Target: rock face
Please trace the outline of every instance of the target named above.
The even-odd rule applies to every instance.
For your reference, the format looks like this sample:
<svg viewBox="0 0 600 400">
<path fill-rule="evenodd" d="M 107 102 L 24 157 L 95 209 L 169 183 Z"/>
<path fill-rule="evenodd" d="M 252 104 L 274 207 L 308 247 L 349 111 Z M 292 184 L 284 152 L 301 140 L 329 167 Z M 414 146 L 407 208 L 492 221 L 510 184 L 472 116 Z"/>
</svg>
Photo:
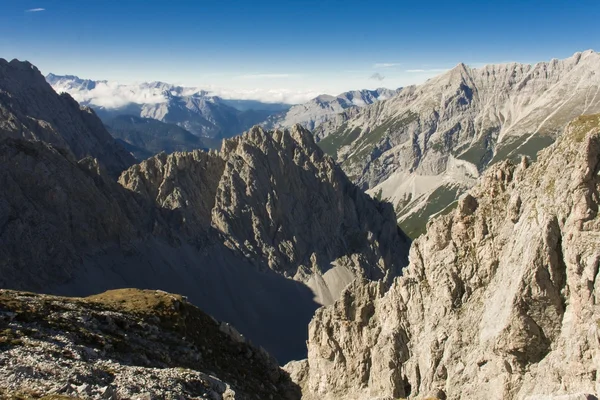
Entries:
<svg viewBox="0 0 600 400">
<path fill-rule="evenodd" d="M 518 160 L 522 154 L 535 158 L 537 151 L 551 144 L 570 121 L 580 115 L 600 112 L 600 54 L 587 50 L 566 59 L 527 65 L 514 63 L 488 66 L 476 69 L 460 64 L 453 69 L 421 85 L 403 88 L 394 98 L 362 108 L 356 112 L 340 115 L 316 128 L 316 137 L 326 137 L 318 144 L 336 158 L 350 178 L 362 188 L 391 200 L 395 205 L 401 228 L 414 238 L 422 233 L 429 216 L 443 210 L 476 182 L 480 173 L 490 166 L 505 159 Z"/>
<path fill-rule="evenodd" d="M 476 187 L 462 199 L 451 214 L 436 218 L 428 225 L 427 233 L 412 244 L 409 265 L 389 288 L 383 283 L 354 282 L 334 305 L 319 309 L 309 327 L 309 360 L 289 364 L 287 368 L 301 385 L 306 399 L 426 398 L 453 399 L 470 398 L 505 399 L 596 398 L 591 394 L 600 392 L 600 319 L 598 274 L 600 261 L 600 217 L 598 213 L 600 181 L 600 115 L 581 117 L 571 123 L 554 145 L 540 153 L 538 161 L 530 166 L 525 159 L 518 165 L 505 160 L 490 168 Z"/>
<path fill-rule="evenodd" d="M 323 95 L 319 96 L 308 102 L 292 106 L 289 110 L 272 116 L 265 121 L 262 125 L 269 128 L 277 127 L 284 128 L 298 124 L 310 130 L 332 119 L 335 119 L 337 115 L 343 112 L 351 113 L 356 111 L 361 107 L 372 104 L 376 102 L 390 98 L 395 95 L 398 91 L 384 88 L 380 88 L 373 90 L 360 90 L 345 92 L 337 96 Z M 329 132 L 322 129 L 318 138 L 326 136 Z"/>
<path fill-rule="evenodd" d="M 102 162 L 89 157 L 79 160 L 76 152 L 63 149 L 63 132 L 55 131 L 56 139 L 37 136 L 54 144 L 8 137 L 0 141 L 0 287 L 58 294 L 83 296 L 120 287 L 160 289 L 183 294 L 207 312 L 234 325 L 252 340 L 268 349 L 282 362 L 306 356 L 306 325 L 319 305 L 332 303 L 347 284 L 357 277 L 391 280 L 407 262 L 409 242 L 396 226 L 391 205 L 374 200 L 356 188 L 336 165 L 315 144 L 309 132 L 298 126 L 290 130 L 269 132 L 256 128 L 238 138 L 224 142 L 222 151 L 160 154 L 124 171 L 116 183 L 106 174 Z M 61 108 L 55 114 L 65 115 Z"/>
<path fill-rule="evenodd" d="M 91 109 L 81 106 L 67 94 L 58 95 L 46 81 L 37 68 L 27 62 L 0 60 L 0 137 L 22 138 L 30 140 L 40 140 L 67 149 L 78 159 L 90 156 L 98 159 L 111 175 L 115 176 L 135 162 L 134 157 L 115 141 Z"/>
<path fill-rule="evenodd" d="M 376 280 L 397 275 L 401 266 L 406 264 L 408 242 L 394 222 L 393 208 L 388 204 L 374 201 L 353 185 L 334 162 L 317 148 L 309 131 L 295 125 L 291 130 L 269 132 L 257 127 L 239 137 L 225 141 L 220 153 L 199 152 L 155 157 L 129 169 L 119 179 L 124 187 L 155 200 L 158 207 L 175 211 L 182 216 L 180 230 L 199 239 L 200 232 L 216 231 L 230 249 L 239 252 L 259 269 L 269 269 L 287 277 L 307 283 L 317 293 L 317 302 L 330 304 L 354 277 L 361 276 Z"/>
<path fill-rule="evenodd" d="M 179 399 L 183 398 L 206 399 L 300 399 L 300 392 L 271 356 L 262 349 L 252 346 L 228 324 L 218 322 L 198 309 L 181 296 L 159 291 L 144 291 L 132 289 L 125 289 L 107 292 L 87 298 L 65 298 L 4 290 L 0 290 L 0 397 L 5 398 L 52 398 L 105 399 Z"/>
</svg>

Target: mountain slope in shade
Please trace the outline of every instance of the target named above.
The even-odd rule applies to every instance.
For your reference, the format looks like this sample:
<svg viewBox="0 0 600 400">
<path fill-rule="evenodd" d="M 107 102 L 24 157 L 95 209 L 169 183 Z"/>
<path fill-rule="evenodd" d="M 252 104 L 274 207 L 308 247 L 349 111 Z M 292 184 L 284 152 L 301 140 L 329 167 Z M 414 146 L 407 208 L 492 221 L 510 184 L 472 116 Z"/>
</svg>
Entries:
<svg viewBox="0 0 600 400">
<path fill-rule="evenodd" d="M 91 109 L 81 106 L 67 94 L 58 95 L 44 79 L 38 69 L 29 63 L 16 60 L 9 62 L 0 58 L 0 137 L 23 138 L 33 140 L 40 140 L 57 145 L 71 152 L 74 157 L 78 159 L 90 156 L 98 159 L 111 175 L 115 176 L 135 162 L 134 157 L 115 141 Z"/>
<path fill-rule="evenodd" d="M 273 114 L 289 108 L 286 104 L 272 104 L 246 100 L 226 100 L 197 88 L 177 86 L 162 82 L 146 82 L 138 84 L 125 85 L 107 81 L 97 81 L 71 76 L 60 76 L 48 73 L 46 79 L 56 91 L 69 93 L 82 104 L 92 107 L 105 122 L 121 115 L 132 115 L 144 118 L 150 118 L 177 125 L 200 137 L 220 140 L 240 134 L 254 125 L 260 123 Z"/>
<path fill-rule="evenodd" d="M 436 218 L 427 226 L 427 232 L 412 244 L 409 265 L 390 287 L 381 283 L 354 282 L 334 305 L 319 309 L 309 327 L 309 360 L 289 364 L 287 368 L 302 386 L 304 399 L 411 398 L 464 399 L 594 399 L 599 390 L 600 316 L 599 299 L 600 225 L 600 115 L 577 118 L 551 147 L 541 152 L 538 161 L 531 166 L 525 157 L 518 165 L 507 160 L 493 165 L 451 214 Z"/>
<path fill-rule="evenodd" d="M 230 326 L 216 321 L 189 303 L 184 297 L 159 291 L 145 291 L 133 289 L 120 289 L 85 298 L 68 298 L 5 290 L 0 291 L 0 397 L 8 399 L 50 398 L 111 399 L 134 398 L 186 398 L 220 400 L 271 398 L 294 400 L 300 398 L 299 390 L 290 381 L 288 377 L 265 351 L 250 344 Z"/>
<path fill-rule="evenodd" d="M 396 94 L 397 90 L 380 88 L 373 90 L 360 90 L 345 92 L 337 96 L 323 95 L 317 97 L 305 103 L 292 106 L 289 110 L 272 116 L 268 119 L 262 125 L 269 128 L 278 127 L 288 127 L 299 124 L 308 129 L 312 130 L 316 127 L 325 122 L 335 118 L 337 114 L 349 109 L 354 111 L 361 107 L 372 104 L 376 102 L 390 98 Z M 327 132 L 323 131 L 323 136 L 317 136 L 321 139 Z"/>
<path fill-rule="evenodd" d="M 414 236 L 422 233 L 429 216 L 442 211 L 462 193 L 473 185 L 480 173 L 489 166 L 505 159 L 517 159 L 523 154 L 535 159 L 537 151 L 551 144 L 570 120 L 582 114 L 600 112 L 600 55 L 592 51 L 586 51 L 565 59 L 529 65 L 513 63 L 487 66 L 475 69 L 461 63 L 453 69 L 421 85 L 403 88 L 394 98 L 362 108 L 358 112 L 344 113 L 316 128 L 315 136 L 324 138 L 319 144 L 326 151 L 335 157 L 349 176 L 361 187 L 390 200 L 395 204 L 400 225 Z"/>
<path fill-rule="evenodd" d="M 334 301 L 345 286 L 358 276 L 373 279 L 392 279 L 406 262 L 408 241 L 396 226 L 391 205 L 373 200 L 349 182 L 341 170 L 317 148 L 309 131 L 296 126 L 293 130 L 269 132 L 256 128 L 238 138 L 226 140 L 221 151 L 160 154 L 130 168 L 121 175 L 118 183 L 105 176 L 99 163 L 90 158 L 77 162 L 60 148 L 43 143 L 12 139 L 0 140 L 0 242 L 0 287 L 81 296 L 121 287 L 160 289 L 183 294 L 208 313 L 233 324 L 253 341 L 265 347 L 282 362 L 305 356 L 306 326 L 317 306 Z"/>
<path fill-rule="evenodd" d="M 139 161 L 153 156 L 161 152 L 171 153 L 177 151 L 191 151 L 197 149 L 219 148 L 221 144 L 220 141 L 199 137 L 174 124 L 168 124 L 154 119 L 137 117 L 128 115 L 122 115 L 105 121 L 105 125 L 112 136 L 127 143 L 132 150 L 130 150 Z"/>
</svg>

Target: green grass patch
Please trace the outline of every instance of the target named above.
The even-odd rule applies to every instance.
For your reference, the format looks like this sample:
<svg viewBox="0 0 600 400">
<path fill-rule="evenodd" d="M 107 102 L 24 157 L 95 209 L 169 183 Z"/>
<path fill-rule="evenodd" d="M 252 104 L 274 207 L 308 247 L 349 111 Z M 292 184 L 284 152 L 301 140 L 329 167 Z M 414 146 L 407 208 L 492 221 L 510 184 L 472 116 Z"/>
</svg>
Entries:
<svg viewBox="0 0 600 400">
<path fill-rule="evenodd" d="M 537 134 L 530 138 L 526 135 L 522 136 L 517 139 L 513 139 L 505 144 L 497 146 L 496 153 L 490 162 L 490 165 L 508 159 L 515 161 L 519 161 L 522 155 L 525 155 L 529 157 L 533 160 L 537 160 L 537 153 L 550 145 L 555 141 L 552 137 L 544 135 L 537 135 Z"/>
<path fill-rule="evenodd" d="M 372 153 L 377 143 L 389 133 L 396 132 L 405 128 L 413 122 L 418 121 L 418 114 L 409 111 L 400 118 L 391 119 L 376 127 L 356 141 L 354 148 L 357 149 L 350 157 L 343 161 L 343 164 L 351 165 L 357 163 L 368 155 Z"/>
<path fill-rule="evenodd" d="M 480 136 L 475 143 L 470 146 L 465 152 L 456 156 L 459 159 L 461 159 L 471 163 L 477 166 L 478 170 L 482 170 L 485 166 L 493 157 L 493 145 L 494 139 L 493 135 L 497 132 L 497 128 L 487 128 Z"/>
<path fill-rule="evenodd" d="M 318 141 L 318 146 L 327 154 L 333 157 L 333 158 L 337 158 L 337 153 L 339 149 L 354 142 L 360 135 L 361 129 L 357 127 L 351 130 L 348 130 L 347 123 L 344 123 L 333 133 L 329 135 L 319 142 Z"/>
<path fill-rule="evenodd" d="M 399 223 L 401 228 L 411 239 L 415 239 L 426 231 L 426 226 L 428 221 L 431 216 L 442 211 L 449 212 L 453 209 L 451 208 L 447 211 L 448 207 L 454 202 L 455 202 L 460 194 L 460 191 L 458 187 L 451 185 L 443 185 L 434 190 L 428 198 L 425 206 Z"/>
</svg>

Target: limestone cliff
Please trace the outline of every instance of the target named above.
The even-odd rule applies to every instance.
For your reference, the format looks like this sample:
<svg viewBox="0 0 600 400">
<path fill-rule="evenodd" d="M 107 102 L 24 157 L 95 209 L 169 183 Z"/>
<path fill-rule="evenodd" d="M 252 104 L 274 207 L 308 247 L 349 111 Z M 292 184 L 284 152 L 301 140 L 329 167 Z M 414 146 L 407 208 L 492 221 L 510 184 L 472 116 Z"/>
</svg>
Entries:
<svg viewBox="0 0 600 400">
<path fill-rule="evenodd" d="M 551 396 L 598 393 L 600 389 L 600 319 L 598 274 L 600 261 L 600 218 L 598 214 L 600 181 L 600 115 L 581 117 L 571 123 L 556 143 L 539 155 L 539 160 L 530 166 L 526 158 L 517 165 L 507 161 L 493 166 L 451 214 L 437 218 L 428 225 L 427 233 L 413 243 L 409 265 L 389 289 L 382 283 L 355 282 L 334 305 L 319 309 L 309 327 L 309 360 L 289 364 L 288 369 L 302 386 L 307 399 L 425 398 L 454 399 L 545 399 Z"/>
<path fill-rule="evenodd" d="M 258 269 L 268 269 L 306 283 L 316 292 L 318 303 L 328 304 L 337 298 L 342 289 L 357 276 L 378 280 L 395 276 L 406 262 L 408 242 L 394 222 L 393 210 L 390 204 L 375 201 L 352 184 L 337 165 L 316 146 L 310 132 L 297 125 L 289 130 L 266 131 L 257 126 L 241 136 L 224 142 L 221 152 L 176 153 L 169 156 L 163 154 L 147 160 L 123 173 L 119 181 L 123 186 L 155 201 L 158 207 L 178 214 L 178 230 L 198 236 L 198 230 L 216 232 L 222 239 L 224 244 L 253 262 Z"/>
</svg>

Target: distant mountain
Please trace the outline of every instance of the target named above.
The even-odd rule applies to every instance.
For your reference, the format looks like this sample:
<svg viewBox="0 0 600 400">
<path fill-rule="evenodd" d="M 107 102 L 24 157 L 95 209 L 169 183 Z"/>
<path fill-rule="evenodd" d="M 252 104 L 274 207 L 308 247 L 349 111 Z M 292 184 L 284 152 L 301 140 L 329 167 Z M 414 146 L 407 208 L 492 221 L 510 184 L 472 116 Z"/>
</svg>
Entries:
<svg viewBox="0 0 600 400">
<path fill-rule="evenodd" d="M 403 88 L 391 99 L 355 110 L 347 110 L 317 127 L 314 134 L 323 139 L 318 144 L 337 160 L 351 179 L 361 187 L 394 203 L 401 227 L 414 238 L 423 232 L 430 216 L 442 211 L 474 184 L 482 172 L 491 165 L 505 159 L 518 159 L 523 155 L 535 159 L 538 151 L 552 143 L 570 120 L 580 115 L 600 112 L 600 53 L 587 51 L 563 60 L 554 60 L 533 65 L 513 63 L 473 68 L 460 64 L 451 70 L 420 85 Z"/>
<path fill-rule="evenodd" d="M 124 142 L 126 148 L 131 151 L 138 160 L 143 160 L 161 152 L 171 153 L 177 151 L 191 151 L 197 149 L 219 148 L 222 141 L 208 138 L 201 138 L 191 133 L 177 125 L 165 123 L 151 118 L 144 118 L 128 115 L 121 115 L 105 121 L 105 125 L 112 136 Z"/>
<path fill-rule="evenodd" d="M 9 62 L 0 58 L 0 139 L 8 137 L 43 141 L 60 147 L 71 154 L 75 160 L 90 156 L 98 159 L 111 175 L 115 176 L 135 162 L 134 158 L 112 138 L 94 112 L 89 107 L 82 107 L 68 94 L 57 94 L 46 81 L 38 69 L 29 63 L 16 60 Z M 82 83 L 83 86 L 91 83 Z"/>
<path fill-rule="evenodd" d="M 271 104 L 245 100 L 226 100 L 197 88 L 177 86 L 162 82 L 146 82 L 138 84 L 125 85 L 103 80 L 95 81 L 70 75 L 62 76 L 47 74 L 46 79 L 57 92 L 67 92 L 82 104 L 92 107 L 105 122 L 119 115 L 133 115 L 138 117 L 155 119 L 164 122 L 178 125 L 192 133 L 203 138 L 220 139 L 232 137 L 265 120 L 272 114 L 286 110 L 289 106 L 281 103 Z"/>
<path fill-rule="evenodd" d="M 289 110 L 270 117 L 262 125 L 269 128 L 288 127 L 299 124 L 308 129 L 312 130 L 317 126 L 333 118 L 338 114 L 349 109 L 356 110 L 361 107 L 372 104 L 378 101 L 388 99 L 395 95 L 399 91 L 382 88 L 372 90 L 360 90 L 345 92 L 337 96 L 325 95 L 321 95 L 305 103 L 292 106 Z"/>
</svg>

